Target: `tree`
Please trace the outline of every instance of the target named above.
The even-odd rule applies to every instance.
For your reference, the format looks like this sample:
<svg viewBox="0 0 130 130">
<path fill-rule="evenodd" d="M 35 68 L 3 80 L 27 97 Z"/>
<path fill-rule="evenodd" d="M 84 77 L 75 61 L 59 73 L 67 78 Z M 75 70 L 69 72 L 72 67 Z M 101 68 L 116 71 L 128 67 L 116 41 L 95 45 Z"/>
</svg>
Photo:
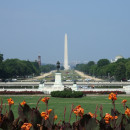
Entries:
<svg viewBox="0 0 130 130">
<path fill-rule="evenodd" d="M 6 76 L 5 71 L 5 69 L 3 61 L 3 54 L 0 54 L 0 79 L 2 79 Z"/>
<path fill-rule="evenodd" d="M 0 54 L 0 63 L 2 63 L 3 59 L 3 54 Z"/>
<path fill-rule="evenodd" d="M 89 70 L 89 74 L 92 75 L 96 75 L 96 73 L 97 65 L 95 64 L 96 65 L 92 65 Z"/>
<path fill-rule="evenodd" d="M 40 70 L 37 63 L 32 62 L 28 61 L 21 60 L 17 59 L 8 59 L 4 61 L 4 64 L 6 72 L 7 77 L 5 78 L 10 78 L 20 76 L 24 77 L 30 75 L 34 74 L 38 75 L 40 71 Z"/>
<path fill-rule="evenodd" d="M 111 63 L 110 62 L 108 59 L 100 59 L 97 63 L 98 68 L 99 67 L 102 67 Z"/>
<path fill-rule="evenodd" d="M 115 72 L 116 81 L 117 79 L 118 81 L 126 79 L 126 68 L 124 63 L 120 62 L 119 62 L 116 67 Z"/>
<path fill-rule="evenodd" d="M 95 65 L 95 62 L 93 61 L 89 61 L 87 65 L 90 66 Z"/>
<path fill-rule="evenodd" d="M 130 61 L 128 61 L 125 66 L 126 66 L 126 78 L 129 79 L 130 79 Z"/>
<path fill-rule="evenodd" d="M 112 63 L 108 65 L 107 66 L 107 71 L 106 69 L 107 73 L 106 71 L 107 75 L 109 73 L 110 78 L 111 77 L 115 75 L 115 71 L 117 66 L 116 64 L 118 63 Z"/>
<path fill-rule="evenodd" d="M 51 64 L 46 64 L 48 65 L 42 65 L 40 68 L 41 72 L 45 72 L 43 73 L 49 72 L 53 70 L 56 70 L 56 66 Z"/>
</svg>

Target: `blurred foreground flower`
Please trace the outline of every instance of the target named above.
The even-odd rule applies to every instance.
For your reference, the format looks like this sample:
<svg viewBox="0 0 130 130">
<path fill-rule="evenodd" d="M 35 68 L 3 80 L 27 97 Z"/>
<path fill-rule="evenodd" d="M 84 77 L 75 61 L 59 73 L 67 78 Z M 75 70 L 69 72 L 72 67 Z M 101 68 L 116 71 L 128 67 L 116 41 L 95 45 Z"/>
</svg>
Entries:
<svg viewBox="0 0 130 130">
<path fill-rule="evenodd" d="M 109 99 L 111 99 L 113 101 L 117 100 L 116 94 L 112 93 L 109 94 Z"/>
<path fill-rule="evenodd" d="M 125 111 L 125 113 L 129 118 L 130 116 L 130 109 L 128 107 Z"/>
<path fill-rule="evenodd" d="M 33 126 L 32 125 L 31 123 L 25 123 L 21 126 L 21 130 L 31 130 L 29 129 Z"/>
<path fill-rule="evenodd" d="M 73 112 L 77 115 L 75 116 L 79 116 L 82 117 L 84 113 L 84 109 L 80 107 L 82 106 L 80 105 L 76 106 L 73 110 Z"/>
<path fill-rule="evenodd" d="M 125 98 L 122 102 L 123 104 L 127 102 L 127 100 Z"/>
<path fill-rule="evenodd" d="M 112 116 L 108 113 L 107 112 L 104 118 L 105 120 L 106 125 L 107 124 L 109 124 L 110 120 L 117 119 L 119 117 L 117 116 Z"/>
<path fill-rule="evenodd" d="M 121 103 L 123 103 L 124 111 L 125 109 L 125 105 L 127 101 L 125 98 Z"/>
<path fill-rule="evenodd" d="M 9 105 L 10 105 L 14 104 L 14 100 L 13 102 L 12 98 L 8 99 L 7 100 Z"/>
<path fill-rule="evenodd" d="M 48 104 L 48 100 L 51 98 L 47 97 L 44 97 L 44 98 L 40 100 L 43 102 L 45 102 L 45 104 Z"/>
<path fill-rule="evenodd" d="M 42 112 L 41 115 L 42 118 L 43 116 L 45 120 L 49 119 L 49 114 L 51 113 L 52 109 L 47 110 L 46 112 Z"/>
<path fill-rule="evenodd" d="M 19 104 L 24 105 L 26 104 L 25 100 Z"/>
<path fill-rule="evenodd" d="M 56 119 L 58 118 L 56 114 L 54 117 L 54 120 L 58 120 Z"/>
<path fill-rule="evenodd" d="M 91 117 L 92 118 L 96 117 L 94 116 L 96 115 L 90 112 L 88 113 Z M 97 115 L 96 116 L 97 118 Z"/>
</svg>

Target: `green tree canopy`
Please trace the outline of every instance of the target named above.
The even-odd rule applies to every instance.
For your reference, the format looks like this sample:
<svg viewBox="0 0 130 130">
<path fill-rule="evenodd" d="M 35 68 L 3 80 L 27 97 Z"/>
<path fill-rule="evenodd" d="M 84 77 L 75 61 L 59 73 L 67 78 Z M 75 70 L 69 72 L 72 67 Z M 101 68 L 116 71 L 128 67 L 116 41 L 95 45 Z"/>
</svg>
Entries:
<svg viewBox="0 0 130 130">
<path fill-rule="evenodd" d="M 121 62 L 120 61 L 117 65 L 117 66 L 115 70 L 115 75 L 116 79 L 120 81 L 121 80 L 126 79 L 126 69 L 125 64 L 124 64 Z"/>
<path fill-rule="evenodd" d="M 111 63 L 110 62 L 108 59 L 100 59 L 97 63 L 98 68 L 99 67 L 102 67 Z"/>
<path fill-rule="evenodd" d="M 0 63 L 2 63 L 3 59 L 3 54 L 0 54 Z"/>
</svg>

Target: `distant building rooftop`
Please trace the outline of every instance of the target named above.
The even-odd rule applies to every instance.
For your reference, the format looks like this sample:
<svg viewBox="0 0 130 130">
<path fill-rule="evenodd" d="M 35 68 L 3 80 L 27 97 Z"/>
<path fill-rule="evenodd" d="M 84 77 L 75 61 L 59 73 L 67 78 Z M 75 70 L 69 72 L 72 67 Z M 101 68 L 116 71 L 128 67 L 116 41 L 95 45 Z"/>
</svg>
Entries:
<svg viewBox="0 0 130 130">
<path fill-rule="evenodd" d="M 116 56 L 114 60 L 111 60 L 112 63 L 117 61 L 119 59 L 125 58 L 123 56 L 119 55 L 117 56 Z"/>
</svg>

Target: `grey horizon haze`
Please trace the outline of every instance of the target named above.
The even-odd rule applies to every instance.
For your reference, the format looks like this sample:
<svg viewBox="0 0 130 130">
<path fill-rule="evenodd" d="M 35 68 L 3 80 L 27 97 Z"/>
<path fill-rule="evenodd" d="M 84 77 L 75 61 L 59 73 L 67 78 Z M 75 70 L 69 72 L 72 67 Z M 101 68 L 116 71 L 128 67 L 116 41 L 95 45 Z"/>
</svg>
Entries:
<svg viewBox="0 0 130 130">
<path fill-rule="evenodd" d="M 69 62 L 76 61 L 97 61 L 102 58 L 113 59 L 118 55 L 122 55 L 125 59 L 130 57 L 129 49 L 130 49 L 130 0 L 111 0 L 107 1 L 101 0 L 81 0 L 83 1 L 75 0 L 68 0 L 64 1 L 58 0 L 47 0 L 49 1 L 41 0 L 36 1 L 34 0 L 1 0 L 0 3 L 0 53 L 4 54 L 4 59 L 19 58 L 17 59 L 35 61 L 40 54 L 42 63 L 55 63 L 59 61 L 63 63 L 64 59 L 64 39 L 65 33 L 67 33 L 68 39 L 68 58 Z"/>
</svg>

